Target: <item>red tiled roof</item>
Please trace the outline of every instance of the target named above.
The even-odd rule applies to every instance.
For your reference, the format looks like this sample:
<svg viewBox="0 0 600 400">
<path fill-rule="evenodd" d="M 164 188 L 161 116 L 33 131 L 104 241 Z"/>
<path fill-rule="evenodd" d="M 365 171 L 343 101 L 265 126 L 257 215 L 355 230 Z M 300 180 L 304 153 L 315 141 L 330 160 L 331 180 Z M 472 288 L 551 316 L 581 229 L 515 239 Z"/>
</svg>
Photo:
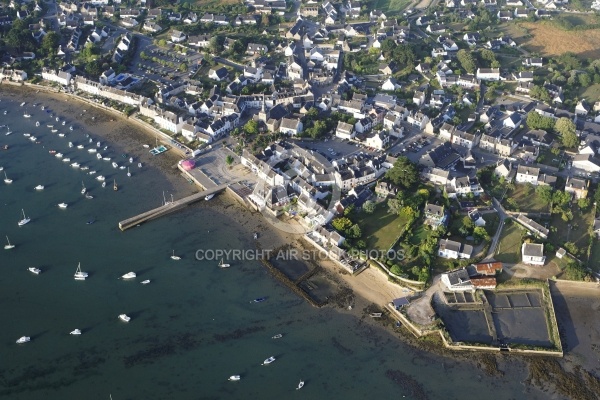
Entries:
<svg viewBox="0 0 600 400">
<path fill-rule="evenodd" d="M 484 263 L 476 264 L 475 266 L 477 273 L 481 274 L 490 275 L 494 275 L 497 271 L 501 271 L 503 267 L 502 263 L 500 262 L 493 262 L 491 263 Z"/>
<path fill-rule="evenodd" d="M 496 278 L 470 278 L 471 282 L 475 288 L 479 288 L 496 287 Z"/>
</svg>

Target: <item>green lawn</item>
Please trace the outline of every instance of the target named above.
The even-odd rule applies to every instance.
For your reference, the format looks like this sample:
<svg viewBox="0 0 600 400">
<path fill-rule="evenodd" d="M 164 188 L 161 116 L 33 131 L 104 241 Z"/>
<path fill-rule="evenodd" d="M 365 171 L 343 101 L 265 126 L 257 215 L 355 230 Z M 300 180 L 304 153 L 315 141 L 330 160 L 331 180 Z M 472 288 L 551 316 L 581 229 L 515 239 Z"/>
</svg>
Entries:
<svg viewBox="0 0 600 400">
<path fill-rule="evenodd" d="M 410 3 L 411 5 L 411 0 L 376 0 L 372 3 L 373 5 L 373 9 L 381 10 L 387 13 L 394 14 L 399 13 L 405 9 Z"/>
<path fill-rule="evenodd" d="M 521 259 L 521 247 L 522 241 L 521 236 L 523 231 L 516 222 L 512 222 L 504 226 L 501 236 L 494 258 L 498 261 L 509 263 L 518 263 Z"/>
<path fill-rule="evenodd" d="M 592 104 L 597 101 L 600 100 L 600 84 L 594 84 L 586 88 L 580 90 L 580 97 L 585 98 L 591 104 Z"/>
<path fill-rule="evenodd" d="M 594 220 L 594 211 L 592 206 L 584 213 L 580 212 L 578 207 L 575 203 L 572 208 L 573 220 L 565 222 L 561 218 L 557 213 L 552 216 L 552 221 L 550 226 L 556 228 L 556 232 L 552 232 L 549 237 L 551 241 L 559 246 L 566 242 L 573 242 L 580 251 L 577 255 L 580 258 L 585 259 L 585 255 L 589 244 L 589 236 L 588 232 Z"/>
<path fill-rule="evenodd" d="M 362 232 L 362 236 L 366 241 L 369 248 L 374 249 L 388 250 L 391 245 L 401 232 L 406 222 L 407 221 L 398 215 L 388 213 L 387 203 L 383 202 L 378 204 L 375 211 L 371 214 L 361 213 L 358 223 Z"/>
<path fill-rule="evenodd" d="M 410 239 L 410 243 L 414 245 L 417 245 L 422 242 L 426 238 L 428 233 L 425 229 L 425 224 L 421 223 L 422 224 L 416 224 L 414 225 L 419 225 L 413 229 L 413 231 L 412 235 Z"/>
<path fill-rule="evenodd" d="M 526 184 L 515 184 L 515 189 L 508 191 L 503 200 L 503 205 L 512 211 L 531 212 L 549 212 L 549 205 L 540 200 L 536 194 L 533 186 Z M 518 208 L 518 210 L 514 210 L 507 206 L 508 199 L 511 199 Z"/>
<path fill-rule="evenodd" d="M 600 270 L 600 240 L 594 238 L 594 242 L 592 246 L 590 257 L 588 261 L 588 267 L 597 272 L 599 272 Z"/>
<path fill-rule="evenodd" d="M 543 164 L 557 168 L 561 167 L 560 166 L 561 155 L 557 156 L 551 153 L 549 149 L 540 149 L 540 153 L 536 161 L 541 164 Z"/>
</svg>

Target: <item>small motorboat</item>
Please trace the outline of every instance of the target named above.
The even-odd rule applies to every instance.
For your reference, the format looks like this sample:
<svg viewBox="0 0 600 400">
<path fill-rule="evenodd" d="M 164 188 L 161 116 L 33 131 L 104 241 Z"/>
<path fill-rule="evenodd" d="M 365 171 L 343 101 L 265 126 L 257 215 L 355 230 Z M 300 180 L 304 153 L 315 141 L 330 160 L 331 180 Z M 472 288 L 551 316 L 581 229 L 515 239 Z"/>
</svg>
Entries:
<svg viewBox="0 0 600 400">
<path fill-rule="evenodd" d="M 103 157 L 103 160 L 106 161 L 111 161 L 111 158 L 109 157 Z"/>
<path fill-rule="evenodd" d="M 89 167 L 85 166 L 81 166 L 83 167 L 79 168 L 83 171 L 85 171 L 89 170 Z"/>
<path fill-rule="evenodd" d="M 30 136 L 29 140 L 33 142 L 37 141 L 37 138 L 34 136 Z"/>
<path fill-rule="evenodd" d="M 133 163 L 134 159 L 133 161 L 133 157 L 130 157 L 129 159 L 129 163 Z"/>
<path fill-rule="evenodd" d="M 273 336 L 272 335 L 272 339 L 277 339 L 282 338 L 283 335 L 281 334 L 277 334 Z"/>
<path fill-rule="evenodd" d="M 105 177 L 102 175 L 100 175 L 96 177 L 97 180 L 102 182 L 105 181 Z"/>
<path fill-rule="evenodd" d="M 75 329 L 69 333 L 71 334 L 69 335 L 81 335 L 82 333 L 80 329 Z"/>
<path fill-rule="evenodd" d="M 257 240 L 258 238 L 258 233 L 255 232 L 253 235 L 254 240 Z"/>
<path fill-rule="evenodd" d="M 24 336 L 20 338 L 15 342 L 18 344 L 23 344 L 29 342 L 30 342 L 31 338 L 27 336 Z"/>
<path fill-rule="evenodd" d="M 112 162 L 113 169 L 114 168 L 118 168 L 118 164 L 116 162 Z"/>
<path fill-rule="evenodd" d="M 73 126 L 70 126 L 69 129 L 71 131 L 73 131 Z"/>
<path fill-rule="evenodd" d="M 38 190 L 44 190 L 44 186 L 42 185 L 38 185 L 33 189 Z"/>
<path fill-rule="evenodd" d="M 36 127 L 37 127 L 41 126 L 40 125 L 39 121 L 36 121 L 36 125 L 35 123 Z"/>
<path fill-rule="evenodd" d="M 83 145 L 79 145 L 78 144 L 77 149 L 84 149 L 84 146 Z"/>
<path fill-rule="evenodd" d="M 102 159 L 102 156 L 99 152 L 98 154 L 97 152 L 96 157 L 98 160 Z"/>
<path fill-rule="evenodd" d="M 49 154 L 56 154 L 57 153 L 56 150 L 49 150 Z"/>
<path fill-rule="evenodd" d="M 87 152 L 92 153 L 96 153 L 97 151 L 95 148 L 91 148 L 87 150 L 89 151 Z"/>
<path fill-rule="evenodd" d="M 146 144 L 145 144 L 144 143 L 143 148 L 147 148 L 145 149 L 150 148 L 150 145 Z"/>
<path fill-rule="evenodd" d="M 151 283 L 150 282 L 152 281 L 148 280 L 145 280 L 140 283 L 144 285 Z"/>
<path fill-rule="evenodd" d="M 136 277 L 137 276 L 135 272 L 129 272 L 125 274 L 120 278 L 127 279 L 132 279 Z"/>
<path fill-rule="evenodd" d="M 58 117 L 56 117 L 55 121 L 56 119 L 56 122 L 59 122 L 60 118 Z"/>
<path fill-rule="evenodd" d="M 53 128 L 54 126 L 55 125 L 47 124 L 48 129 L 49 128 Z"/>
<path fill-rule="evenodd" d="M 31 268 L 28 268 L 28 272 L 29 271 L 37 275 L 39 275 L 41 272 L 41 270 L 37 268 L 33 267 L 29 267 Z"/>
<path fill-rule="evenodd" d="M 53 133 L 55 133 L 59 130 L 55 129 L 52 129 L 51 132 Z"/>
<path fill-rule="evenodd" d="M 257 298 L 251 301 L 251 303 L 260 303 L 266 301 L 267 298 L 265 297 L 259 297 L 261 298 Z"/>
<path fill-rule="evenodd" d="M 71 161 L 71 159 L 67 157 L 68 158 L 63 158 L 63 162 L 67 163 Z"/>
<path fill-rule="evenodd" d="M 24 133 L 23 136 L 25 137 L 29 137 L 32 135 L 29 133 Z"/>
<path fill-rule="evenodd" d="M 242 378 L 241 377 L 240 375 L 234 375 L 230 376 L 228 380 L 231 381 L 238 381 Z"/>
<path fill-rule="evenodd" d="M 305 383 L 305 382 L 301 380 L 298 385 L 296 389 L 297 390 L 298 390 L 302 389 Z"/>
<path fill-rule="evenodd" d="M 174 260 L 181 260 L 181 257 L 180 256 L 176 256 L 174 252 L 174 249 L 172 255 L 170 258 Z"/>
<path fill-rule="evenodd" d="M 63 156 L 63 154 L 61 153 L 55 153 L 55 157 L 60 158 L 64 157 Z"/>
<path fill-rule="evenodd" d="M 126 168 L 126 166 L 122 165 L 123 166 L 119 166 L 120 171 L 121 170 L 125 170 Z"/>
<path fill-rule="evenodd" d="M 141 168 L 142 168 L 142 163 L 138 163 L 138 167 Z"/>
<path fill-rule="evenodd" d="M 277 359 L 273 356 L 272 356 L 268 358 L 263 361 L 262 365 L 268 365 L 275 361 Z"/>
<path fill-rule="evenodd" d="M 58 136 L 61 137 L 65 137 L 65 134 L 63 133 L 59 133 Z"/>
<path fill-rule="evenodd" d="M 122 314 L 118 316 L 119 319 L 125 322 L 129 322 L 131 319 L 131 317 L 130 317 L 125 314 Z"/>
<path fill-rule="evenodd" d="M 25 102 L 23 102 L 19 105 L 22 107 L 27 103 Z"/>
<path fill-rule="evenodd" d="M 71 142 L 69 142 L 68 145 L 69 148 L 71 148 L 75 145 Z"/>
<path fill-rule="evenodd" d="M 63 202 L 64 203 L 60 203 L 59 202 L 58 207 L 62 209 L 66 209 L 68 206 L 68 204 Z"/>
<path fill-rule="evenodd" d="M 93 175 L 97 173 L 97 171 L 93 170 L 88 173 L 89 175 Z"/>
<path fill-rule="evenodd" d="M 66 123 L 66 121 L 62 121 L 62 122 L 63 127 Z"/>
<path fill-rule="evenodd" d="M 102 185 L 101 185 L 104 189 L 106 186 L 106 182 L 102 182 Z"/>
<path fill-rule="evenodd" d="M 80 164 L 76 162 L 74 163 L 73 164 L 72 162 L 71 167 L 75 168 L 79 168 L 80 166 Z"/>
<path fill-rule="evenodd" d="M 85 223 L 88 225 L 94 224 L 96 221 L 95 219 L 91 219 L 93 220 L 89 220 Z"/>
<path fill-rule="evenodd" d="M 219 261 L 218 267 L 223 268 L 229 268 L 231 265 L 227 263 L 224 263 L 224 261 L 222 258 L 220 262 Z"/>
<path fill-rule="evenodd" d="M 211 200 L 214 196 L 216 194 L 209 194 L 209 195 L 205 197 L 205 201 L 207 201 Z"/>
</svg>

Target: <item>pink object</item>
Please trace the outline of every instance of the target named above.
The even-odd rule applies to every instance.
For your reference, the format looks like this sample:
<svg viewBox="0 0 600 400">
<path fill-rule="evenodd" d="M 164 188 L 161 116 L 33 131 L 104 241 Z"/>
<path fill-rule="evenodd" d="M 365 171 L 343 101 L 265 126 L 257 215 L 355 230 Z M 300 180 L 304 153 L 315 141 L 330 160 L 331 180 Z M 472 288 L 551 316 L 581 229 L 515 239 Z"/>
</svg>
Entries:
<svg viewBox="0 0 600 400">
<path fill-rule="evenodd" d="M 195 161 L 193 160 L 183 160 L 181 164 L 183 168 L 187 171 L 192 170 L 195 166 Z"/>
</svg>

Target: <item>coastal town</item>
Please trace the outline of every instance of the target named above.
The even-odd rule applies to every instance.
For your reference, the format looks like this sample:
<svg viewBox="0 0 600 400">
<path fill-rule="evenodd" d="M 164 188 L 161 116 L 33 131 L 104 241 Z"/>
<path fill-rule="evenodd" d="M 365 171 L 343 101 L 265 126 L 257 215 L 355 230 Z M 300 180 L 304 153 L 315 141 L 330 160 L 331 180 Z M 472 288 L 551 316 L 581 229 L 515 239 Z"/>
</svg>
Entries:
<svg viewBox="0 0 600 400">
<path fill-rule="evenodd" d="M 296 234 L 351 279 L 369 269 L 378 271 L 406 295 L 389 299 L 370 315 L 379 319 L 383 313 L 417 337 L 438 334 L 446 347 L 459 350 L 534 352 L 562 357 L 566 350 L 561 324 L 578 324 L 557 312 L 553 299 L 562 298 L 561 285 L 595 289 L 600 277 L 600 189 L 600 65 L 591 49 L 548 46 L 538 30 L 573 34 L 596 33 L 600 20 L 597 1 L 586 9 L 583 2 L 511 0 L 379 1 L 304 1 L 260 0 L 212 2 L 122 1 L 9 1 L 0 4 L 0 90 L 8 85 L 62 93 L 118 113 L 153 132 L 163 148 L 181 153 L 180 172 L 206 195 L 226 190 L 245 206 L 260 213 L 278 229 Z M 282 277 L 310 298 L 310 266 L 300 285 L 280 268 Z M 136 226 L 141 220 L 131 219 L 126 228 Z M 327 296 L 313 301 L 325 305 Z"/>
</svg>

